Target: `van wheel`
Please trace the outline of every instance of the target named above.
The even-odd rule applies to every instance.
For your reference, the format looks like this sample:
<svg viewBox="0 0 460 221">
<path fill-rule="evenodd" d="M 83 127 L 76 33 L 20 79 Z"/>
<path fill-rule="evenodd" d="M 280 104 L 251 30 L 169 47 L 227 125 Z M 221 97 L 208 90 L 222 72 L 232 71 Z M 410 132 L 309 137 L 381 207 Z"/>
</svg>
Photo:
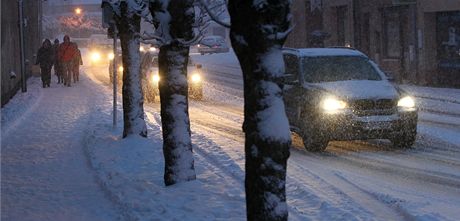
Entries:
<svg viewBox="0 0 460 221">
<path fill-rule="evenodd" d="M 327 148 L 329 141 L 320 136 L 319 136 L 312 134 L 303 134 L 302 137 L 304 145 L 304 147 L 307 151 L 314 152 L 321 152 L 325 150 Z"/>
</svg>

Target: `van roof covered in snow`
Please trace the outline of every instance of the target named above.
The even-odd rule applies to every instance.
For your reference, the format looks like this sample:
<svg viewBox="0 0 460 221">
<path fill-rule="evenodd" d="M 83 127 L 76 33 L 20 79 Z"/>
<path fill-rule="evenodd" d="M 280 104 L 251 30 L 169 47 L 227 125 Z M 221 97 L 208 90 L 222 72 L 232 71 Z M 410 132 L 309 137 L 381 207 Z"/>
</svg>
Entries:
<svg viewBox="0 0 460 221">
<path fill-rule="evenodd" d="M 340 48 L 337 47 L 333 48 L 283 48 L 283 53 L 290 53 L 295 54 L 299 56 L 306 57 L 310 57 L 329 56 L 360 56 L 367 57 L 366 55 L 359 51 L 355 49 L 351 48 L 344 48 L 346 47 Z"/>
</svg>

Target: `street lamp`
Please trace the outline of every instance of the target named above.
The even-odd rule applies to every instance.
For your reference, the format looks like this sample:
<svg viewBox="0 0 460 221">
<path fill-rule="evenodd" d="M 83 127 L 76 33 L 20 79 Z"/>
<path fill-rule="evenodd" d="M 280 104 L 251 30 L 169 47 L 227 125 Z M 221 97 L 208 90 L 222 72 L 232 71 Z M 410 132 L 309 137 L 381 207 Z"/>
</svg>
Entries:
<svg viewBox="0 0 460 221">
<path fill-rule="evenodd" d="M 78 8 L 75 8 L 75 14 L 77 15 L 81 15 L 82 13 L 82 9 L 80 7 L 76 7 Z M 81 32 L 79 27 L 78 30 L 78 37 L 81 38 Z"/>
<path fill-rule="evenodd" d="M 79 15 L 82 13 L 82 9 L 80 8 L 76 8 L 75 11 L 76 14 Z"/>
</svg>

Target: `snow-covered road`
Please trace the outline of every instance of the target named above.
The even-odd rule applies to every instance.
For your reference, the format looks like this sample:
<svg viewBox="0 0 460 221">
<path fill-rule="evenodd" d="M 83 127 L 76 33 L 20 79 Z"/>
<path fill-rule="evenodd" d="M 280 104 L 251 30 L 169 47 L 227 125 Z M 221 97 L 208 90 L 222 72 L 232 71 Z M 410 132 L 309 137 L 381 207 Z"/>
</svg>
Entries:
<svg viewBox="0 0 460 221">
<path fill-rule="evenodd" d="M 55 84 L 54 78 L 51 88 L 40 88 L 41 83 L 39 78 L 32 78 L 29 82 L 29 92 L 25 94 L 18 94 L 18 98 L 30 95 L 30 99 L 25 99 L 26 103 L 21 103 L 22 99 L 13 99 L 2 111 L 1 168 L 1 220 L 29 220 L 33 221 L 42 220 L 117 220 L 118 216 L 113 204 L 107 200 L 96 181 L 94 172 L 90 168 L 82 147 L 82 138 L 84 133 L 88 128 L 88 123 L 97 113 L 96 108 L 100 101 L 96 84 L 84 76 L 81 81 L 68 88 Z"/>
</svg>

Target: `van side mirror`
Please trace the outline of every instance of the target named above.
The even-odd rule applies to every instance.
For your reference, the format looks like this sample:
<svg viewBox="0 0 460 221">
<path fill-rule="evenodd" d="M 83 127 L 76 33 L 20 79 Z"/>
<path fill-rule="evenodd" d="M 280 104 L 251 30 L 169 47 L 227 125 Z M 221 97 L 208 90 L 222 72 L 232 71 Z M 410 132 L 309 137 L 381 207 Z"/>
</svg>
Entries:
<svg viewBox="0 0 460 221">
<path fill-rule="evenodd" d="M 298 80 L 294 74 L 290 74 L 286 73 L 287 74 L 284 74 L 281 78 L 282 83 L 288 85 L 294 85 L 298 84 L 299 81 Z"/>
<path fill-rule="evenodd" d="M 387 78 L 387 80 L 391 82 L 395 82 L 395 78 L 393 73 L 391 72 L 385 72 L 385 74 Z"/>
</svg>

